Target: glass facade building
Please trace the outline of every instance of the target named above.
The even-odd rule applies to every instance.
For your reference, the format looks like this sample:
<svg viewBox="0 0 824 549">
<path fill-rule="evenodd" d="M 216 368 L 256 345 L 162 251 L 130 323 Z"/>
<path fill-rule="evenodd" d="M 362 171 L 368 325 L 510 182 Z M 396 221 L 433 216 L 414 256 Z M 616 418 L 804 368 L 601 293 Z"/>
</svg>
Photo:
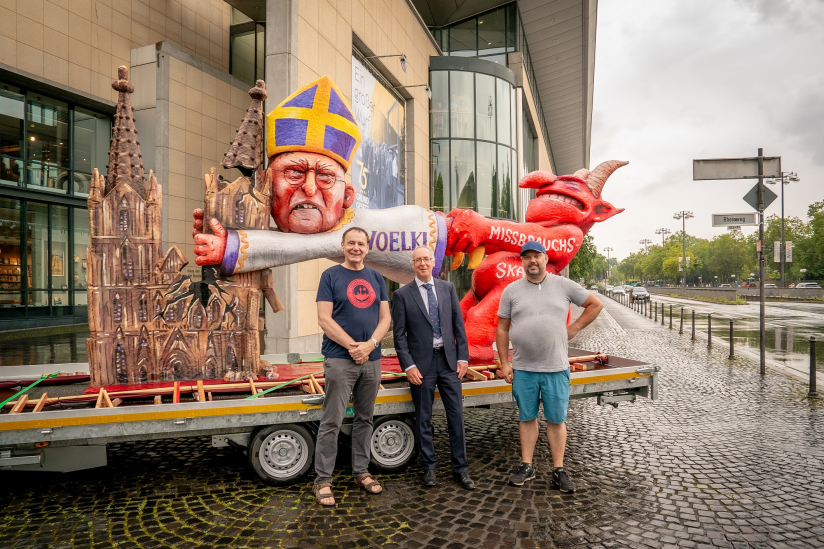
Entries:
<svg viewBox="0 0 824 549">
<path fill-rule="evenodd" d="M 81 318 L 86 316 L 86 249 L 89 243 L 88 213 L 84 205 L 90 189 L 91 174 L 95 166 L 105 174 L 110 138 L 110 116 L 31 90 L 0 82 L 0 326 L 22 318 L 73 316 Z"/>
<path fill-rule="evenodd" d="M 230 32 L 230 74 L 242 81 L 254 86 L 256 79 L 264 80 L 265 60 L 265 24 L 253 20 L 235 8 L 232 9 Z"/>
</svg>

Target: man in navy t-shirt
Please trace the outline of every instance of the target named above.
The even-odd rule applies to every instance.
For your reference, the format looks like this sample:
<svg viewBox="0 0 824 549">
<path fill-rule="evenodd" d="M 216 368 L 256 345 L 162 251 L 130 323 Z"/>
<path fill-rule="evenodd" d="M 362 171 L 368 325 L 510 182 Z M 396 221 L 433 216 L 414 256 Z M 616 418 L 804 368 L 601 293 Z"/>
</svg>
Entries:
<svg viewBox="0 0 824 549">
<path fill-rule="evenodd" d="M 322 416 L 317 437 L 315 461 L 316 480 L 313 489 L 318 502 L 325 506 L 336 505 L 331 489 L 331 481 L 337 454 L 338 436 L 351 393 L 353 397 L 354 412 L 352 434 L 352 469 L 356 484 L 371 494 L 379 494 L 383 487 L 368 473 L 374 404 L 381 381 L 380 356 L 380 342 L 387 332 L 390 324 L 390 313 L 387 292 L 383 277 L 376 271 L 364 265 L 363 260 L 368 251 L 369 237 L 365 230 L 353 226 L 344 232 L 341 247 L 345 258 L 343 264 L 329 268 L 322 274 L 317 294 L 318 322 L 324 333 L 322 351 L 324 357 L 325 397 Z"/>
</svg>

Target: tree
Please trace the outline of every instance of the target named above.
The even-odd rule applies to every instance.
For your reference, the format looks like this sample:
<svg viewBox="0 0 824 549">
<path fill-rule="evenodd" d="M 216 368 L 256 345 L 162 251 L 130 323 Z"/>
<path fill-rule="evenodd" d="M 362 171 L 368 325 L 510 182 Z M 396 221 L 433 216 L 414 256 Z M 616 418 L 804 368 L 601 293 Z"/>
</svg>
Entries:
<svg viewBox="0 0 824 549">
<path fill-rule="evenodd" d="M 582 278 L 586 279 L 590 273 L 593 261 L 597 255 L 597 250 L 592 236 L 587 234 L 584 239 L 581 247 L 569 265 L 569 277 L 573 280 L 578 280 Z"/>
</svg>

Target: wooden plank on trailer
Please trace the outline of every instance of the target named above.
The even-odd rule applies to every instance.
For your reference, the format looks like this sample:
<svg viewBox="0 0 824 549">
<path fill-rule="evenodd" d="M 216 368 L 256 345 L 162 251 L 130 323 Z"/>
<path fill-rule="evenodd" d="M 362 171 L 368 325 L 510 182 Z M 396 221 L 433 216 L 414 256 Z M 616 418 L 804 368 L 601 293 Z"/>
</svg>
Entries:
<svg viewBox="0 0 824 549">
<path fill-rule="evenodd" d="M 28 395 L 24 394 L 19 398 L 11 409 L 10 414 L 15 414 L 19 413 L 23 411 L 29 399 Z"/>
<path fill-rule="evenodd" d="M 173 403 L 179 403 L 180 401 L 180 385 L 179 381 L 175 381 L 174 384 L 173 389 Z"/>
<path fill-rule="evenodd" d="M 475 381 L 485 381 L 489 378 L 483 374 L 482 374 L 473 368 L 468 367 L 466 373 L 468 377 Z"/>
<path fill-rule="evenodd" d="M 43 394 L 36 404 L 34 409 L 33 412 L 40 412 L 46 404 L 48 400 L 48 396 L 47 393 L 43 393 Z"/>
<path fill-rule="evenodd" d="M 204 389 L 204 385 L 202 380 L 197 380 L 197 389 L 198 401 L 201 402 L 205 402 L 206 400 Z"/>
<path fill-rule="evenodd" d="M 213 401 L 213 399 L 212 392 L 208 392 L 208 401 Z"/>
<path fill-rule="evenodd" d="M 310 380 L 306 379 L 301 382 L 301 387 L 303 391 L 309 394 L 316 394 L 316 392 L 314 386 Z"/>
<path fill-rule="evenodd" d="M 254 380 L 250 378 L 248 381 L 251 392 L 252 395 L 257 394 L 258 391 L 257 390 Z"/>
<path fill-rule="evenodd" d="M 162 397 L 159 395 L 155 395 L 154 398 L 154 404 L 162 404 Z"/>
<path fill-rule="evenodd" d="M 320 385 L 316 378 L 315 379 L 314 375 L 310 375 L 309 379 L 310 379 L 316 392 L 316 394 L 325 394 L 323 389 Z"/>
<path fill-rule="evenodd" d="M 95 408 L 97 409 L 102 408 L 103 402 L 103 398 L 104 390 L 105 389 L 101 388 L 98 393 L 97 402 L 96 400 Z"/>
<path fill-rule="evenodd" d="M 110 398 L 108 394 L 105 389 L 100 389 L 103 394 L 104 404 L 105 402 L 106 407 L 110 407 L 108 408 L 114 407 Z"/>
<path fill-rule="evenodd" d="M 112 405 L 112 407 L 116 407 L 123 402 L 122 399 L 118 398 L 115 398 L 115 399 L 111 401 Z"/>
</svg>

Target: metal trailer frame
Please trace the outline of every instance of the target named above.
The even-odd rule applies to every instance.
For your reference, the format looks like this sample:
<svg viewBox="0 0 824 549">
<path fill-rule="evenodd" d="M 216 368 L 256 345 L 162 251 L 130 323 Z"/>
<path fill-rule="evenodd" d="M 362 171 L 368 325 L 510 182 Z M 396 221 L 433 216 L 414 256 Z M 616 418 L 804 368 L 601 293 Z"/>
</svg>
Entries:
<svg viewBox="0 0 824 549">
<path fill-rule="evenodd" d="M 309 469 L 314 448 L 313 438 L 322 412 L 322 395 L 270 396 L 253 399 L 237 399 L 157 405 L 153 404 L 108 408 L 66 410 L 0 415 L 0 469 L 65 472 L 107 465 L 106 445 L 110 443 L 201 436 L 212 436 L 213 447 L 231 446 L 245 450 L 249 463 L 262 480 L 271 484 L 287 484 L 300 478 Z M 373 466 L 382 471 L 399 471 L 414 461 L 414 431 L 411 427 L 414 410 L 409 387 L 380 389 L 375 404 L 375 433 L 373 437 Z M 610 356 L 610 369 L 571 372 L 571 399 L 595 397 L 600 405 L 634 402 L 638 396 L 656 399 L 658 395 L 658 366 Z M 463 383 L 464 408 L 507 406 L 512 404 L 511 386 L 501 379 Z M 444 409 L 437 391 L 434 410 Z M 343 426 L 344 434 L 351 434 L 350 424 Z M 387 455 L 376 455 L 376 449 L 386 449 Z"/>
</svg>

